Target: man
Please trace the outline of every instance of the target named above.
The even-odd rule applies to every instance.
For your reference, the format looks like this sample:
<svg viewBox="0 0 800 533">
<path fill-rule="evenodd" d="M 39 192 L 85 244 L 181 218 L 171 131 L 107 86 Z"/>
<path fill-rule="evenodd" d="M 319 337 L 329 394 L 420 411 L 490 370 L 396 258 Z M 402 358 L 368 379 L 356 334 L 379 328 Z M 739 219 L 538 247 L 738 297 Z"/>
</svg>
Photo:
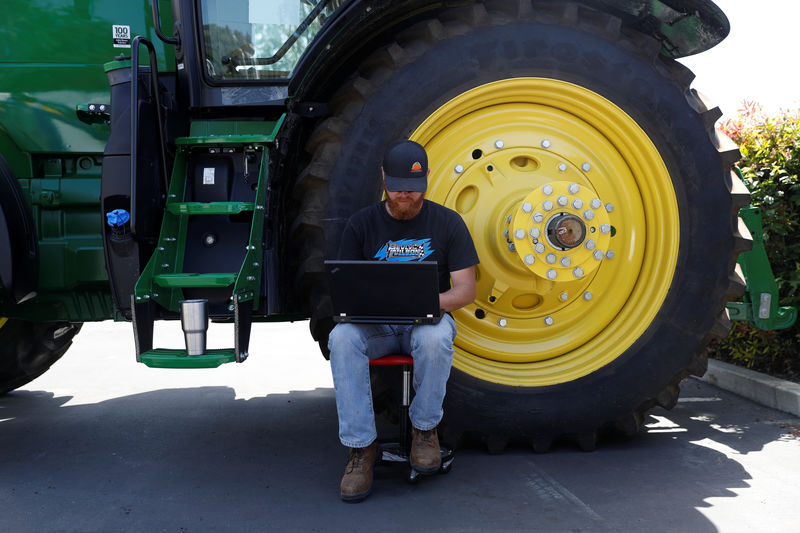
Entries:
<svg viewBox="0 0 800 533">
<path fill-rule="evenodd" d="M 406 353 L 414 358 L 414 387 L 416 395 L 410 406 L 409 415 L 412 425 L 411 465 L 420 473 L 435 473 L 441 465 L 437 428 L 443 414 L 442 407 L 453 355 L 453 342 L 456 335 L 455 322 L 449 313 L 473 301 L 476 293 L 474 266 L 478 263 L 478 257 L 468 229 L 458 213 L 424 198 L 429 174 L 427 156 L 423 146 L 405 139 L 391 144 L 385 153 L 382 167 L 385 201 L 357 212 L 350 219 L 343 233 L 339 259 L 407 261 L 437 261 L 440 281 L 440 308 L 446 312 L 436 325 L 408 326 L 340 323 L 332 331 L 329 338 L 330 357 L 340 426 L 340 442 L 350 448 L 350 455 L 341 484 L 341 499 L 352 502 L 361 501 L 370 493 L 377 450 L 375 422 L 370 388 L 369 361 L 391 353 Z"/>
</svg>

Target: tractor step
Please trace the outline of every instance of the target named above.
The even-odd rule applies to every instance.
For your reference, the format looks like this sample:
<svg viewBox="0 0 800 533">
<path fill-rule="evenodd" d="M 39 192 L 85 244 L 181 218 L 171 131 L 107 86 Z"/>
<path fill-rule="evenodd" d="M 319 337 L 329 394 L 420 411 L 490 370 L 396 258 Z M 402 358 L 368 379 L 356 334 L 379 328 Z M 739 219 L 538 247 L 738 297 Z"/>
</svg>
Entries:
<svg viewBox="0 0 800 533">
<path fill-rule="evenodd" d="M 247 211 L 253 211 L 255 206 L 254 202 L 171 202 L 166 205 L 167 212 L 177 215 L 213 215 L 238 214 Z"/>
<path fill-rule="evenodd" d="M 189 356 L 185 350 L 181 349 L 174 349 L 156 348 L 140 354 L 140 362 L 152 368 L 189 369 L 212 368 L 216 368 L 226 363 L 235 362 L 236 356 L 234 349 L 207 349 L 205 354 L 199 355 Z"/>
<path fill-rule="evenodd" d="M 229 286 L 235 282 L 237 277 L 236 273 L 178 273 L 174 274 L 162 274 L 153 276 L 153 282 L 160 287 L 178 288 L 225 287 Z"/>
</svg>

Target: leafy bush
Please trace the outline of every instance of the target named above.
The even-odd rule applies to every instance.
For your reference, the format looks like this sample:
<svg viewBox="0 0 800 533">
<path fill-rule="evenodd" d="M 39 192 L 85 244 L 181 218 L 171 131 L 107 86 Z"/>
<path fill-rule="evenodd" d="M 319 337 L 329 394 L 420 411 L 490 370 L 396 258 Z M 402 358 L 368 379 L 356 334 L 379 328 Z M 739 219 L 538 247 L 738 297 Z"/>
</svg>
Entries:
<svg viewBox="0 0 800 533">
<path fill-rule="evenodd" d="M 746 184 L 752 195 L 752 205 L 761 207 L 764 231 L 764 243 L 778 286 L 781 305 L 790 305 L 800 308 L 800 111 L 785 111 L 775 116 L 766 115 L 758 104 L 746 101 L 738 116 L 721 124 L 721 130 L 739 144 L 742 158 L 739 164 Z M 785 330 L 773 332 L 761 331 L 747 324 L 736 324 L 728 338 L 712 343 L 710 355 L 768 373 L 796 378 L 800 376 L 800 325 Z"/>
</svg>

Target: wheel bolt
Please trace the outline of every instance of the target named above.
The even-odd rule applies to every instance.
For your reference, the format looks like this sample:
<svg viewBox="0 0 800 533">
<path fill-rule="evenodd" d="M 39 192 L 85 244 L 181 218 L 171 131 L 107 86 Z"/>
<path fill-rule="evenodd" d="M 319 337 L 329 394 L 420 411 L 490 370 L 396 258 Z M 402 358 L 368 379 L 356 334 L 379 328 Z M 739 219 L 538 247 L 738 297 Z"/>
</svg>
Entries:
<svg viewBox="0 0 800 533">
<path fill-rule="evenodd" d="M 524 259 L 524 262 L 528 265 L 533 265 L 535 262 L 535 257 L 531 254 L 527 254 Z"/>
<path fill-rule="evenodd" d="M 573 269 L 573 274 L 576 278 L 580 278 L 583 277 L 584 273 L 583 269 L 580 267 L 575 267 L 575 269 Z"/>
<path fill-rule="evenodd" d="M 613 204 L 609 203 L 608 202 L 605 206 L 607 212 L 610 213 L 614 210 L 614 208 Z"/>
<path fill-rule="evenodd" d="M 567 301 L 569 297 L 568 293 L 566 292 L 562 292 L 559 297 L 562 301 Z"/>
<path fill-rule="evenodd" d="M 602 224 L 600 227 L 600 232 L 604 234 L 608 234 L 611 230 L 611 229 L 610 225 L 606 224 Z"/>
<path fill-rule="evenodd" d="M 554 319 L 550 316 L 546 316 L 544 320 L 544 323 L 548 326 L 552 326 L 554 323 Z"/>
<path fill-rule="evenodd" d="M 551 185 L 547 184 L 542 187 L 542 191 L 544 195 L 548 196 L 552 194 L 553 192 L 553 188 Z"/>
<path fill-rule="evenodd" d="M 537 212 L 533 214 L 532 219 L 535 223 L 540 223 L 542 222 L 544 217 L 543 216 L 542 214 Z"/>
<path fill-rule="evenodd" d="M 572 202 L 572 207 L 577 210 L 581 209 L 583 207 L 583 203 L 581 199 L 577 198 Z"/>
<path fill-rule="evenodd" d="M 581 167 L 583 171 L 587 172 L 591 169 L 591 165 L 587 162 L 584 162 Z"/>
<path fill-rule="evenodd" d="M 567 165 L 564 163 L 562 163 L 558 165 L 558 167 L 559 171 L 564 172 L 567 170 Z"/>
<path fill-rule="evenodd" d="M 596 245 L 595 241 L 591 239 L 590 239 L 585 242 L 585 248 L 590 251 L 594 249 Z"/>
<path fill-rule="evenodd" d="M 546 149 L 550 148 L 551 144 L 551 143 L 548 139 L 544 139 L 541 143 L 541 146 Z"/>
<path fill-rule="evenodd" d="M 583 214 L 584 215 L 584 219 L 588 221 L 588 220 L 592 220 L 594 217 L 594 212 L 590 210 L 586 210 Z"/>
<path fill-rule="evenodd" d="M 543 253 L 545 250 L 545 245 L 542 243 L 537 243 L 534 247 L 535 252 L 539 254 Z"/>
<path fill-rule="evenodd" d="M 531 229 L 529 233 L 532 238 L 537 239 L 538 239 L 541 233 L 539 228 L 535 227 Z"/>
<path fill-rule="evenodd" d="M 509 243 L 508 246 L 508 250 L 511 252 L 516 252 L 516 248 L 514 244 L 515 243 Z"/>
<path fill-rule="evenodd" d="M 560 262 L 563 267 L 568 267 L 571 265 L 571 261 L 570 257 L 566 256 L 565 256 L 561 258 Z"/>
<path fill-rule="evenodd" d="M 494 144 L 497 149 L 502 149 L 504 146 L 504 142 L 501 140 L 496 140 Z"/>
<path fill-rule="evenodd" d="M 528 212 L 529 214 L 532 210 L 532 204 L 529 202 L 524 202 L 521 207 L 522 211 L 527 214 Z"/>
<path fill-rule="evenodd" d="M 564 207 L 562 206 L 566 206 L 568 204 L 568 200 L 566 196 L 560 196 L 557 200 L 558 205 Z"/>
<path fill-rule="evenodd" d="M 525 238 L 526 233 L 524 229 L 518 228 L 517 230 L 516 228 L 514 235 L 517 240 L 521 240 Z"/>
<path fill-rule="evenodd" d="M 454 171 L 459 174 L 462 173 L 463 173 L 464 169 L 463 165 L 459 164 L 454 167 Z"/>
<path fill-rule="evenodd" d="M 576 194 L 579 192 L 580 188 L 578 184 L 574 183 L 573 183 L 569 185 L 568 189 L 571 195 L 572 194 Z"/>
<path fill-rule="evenodd" d="M 602 260 L 604 256 L 603 251 L 601 250 L 595 250 L 593 254 L 594 259 L 598 261 Z"/>
<path fill-rule="evenodd" d="M 501 327 L 506 327 L 508 323 L 507 319 L 503 317 L 502 317 L 498 319 L 498 325 Z"/>
<path fill-rule="evenodd" d="M 606 253 L 606 258 L 611 259 L 613 259 L 615 255 L 615 254 L 612 250 L 608 250 Z"/>
<path fill-rule="evenodd" d="M 597 198 L 595 198 L 591 200 L 590 204 L 593 209 L 597 209 L 601 207 L 602 206 L 602 202 Z"/>
<path fill-rule="evenodd" d="M 552 201 L 548 200 L 547 200 L 542 203 L 542 207 L 545 211 L 549 211 L 553 209 L 554 206 Z"/>
<path fill-rule="evenodd" d="M 584 300 L 589 301 L 593 298 L 593 297 L 592 293 L 587 291 L 583 295 Z"/>
<path fill-rule="evenodd" d="M 551 253 L 547 255 L 545 259 L 548 264 L 553 264 L 556 262 L 556 258 L 555 254 Z"/>
<path fill-rule="evenodd" d="M 557 277 L 557 271 L 554 269 L 549 269 L 551 270 L 548 270 L 546 276 L 547 274 L 548 279 L 553 280 L 555 280 Z"/>
</svg>

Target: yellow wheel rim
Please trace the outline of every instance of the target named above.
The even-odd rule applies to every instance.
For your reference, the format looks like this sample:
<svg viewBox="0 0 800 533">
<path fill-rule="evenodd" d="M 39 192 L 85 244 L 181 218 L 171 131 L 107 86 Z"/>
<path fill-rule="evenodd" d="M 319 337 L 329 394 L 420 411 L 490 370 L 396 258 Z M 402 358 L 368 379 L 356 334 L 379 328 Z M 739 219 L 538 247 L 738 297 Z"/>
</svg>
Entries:
<svg viewBox="0 0 800 533">
<path fill-rule="evenodd" d="M 448 101 L 419 126 L 411 137 L 428 149 L 432 172 L 427 197 L 459 212 L 469 227 L 481 261 L 477 269 L 478 294 L 474 303 L 454 313 L 459 331 L 455 346 L 454 367 L 480 379 L 512 386 L 544 386 L 576 380 L 612 362 L 642 336 L 666 298 L 677 261 L 679 242 L 679 213 L 669 173 L 654 144 L 636 122 L 616 105 L 590 90 L 559 80 L 539 78 L 514 78 L 479 86 Z"/>
</svg>

